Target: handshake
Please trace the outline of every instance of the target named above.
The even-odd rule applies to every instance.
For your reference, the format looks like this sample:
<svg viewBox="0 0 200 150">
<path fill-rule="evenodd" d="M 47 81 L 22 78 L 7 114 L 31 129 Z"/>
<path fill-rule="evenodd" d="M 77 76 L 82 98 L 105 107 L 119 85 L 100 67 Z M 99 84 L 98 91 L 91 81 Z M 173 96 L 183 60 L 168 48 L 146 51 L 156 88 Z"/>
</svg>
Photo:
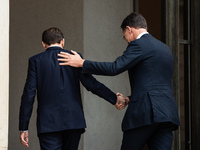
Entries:
<svg viewBox="0 0 200 150">
<path fill-rule="evenodd" d="M 115 94 L 117 95 L 117 101 L 115 105 L 115 106 L 118 110 L 122 110 L 123 109 L 128 105 L 129 101 L 130 101 L 128 97 L 126 97 L 122 94 L 120 93 Z"/>
</svg>

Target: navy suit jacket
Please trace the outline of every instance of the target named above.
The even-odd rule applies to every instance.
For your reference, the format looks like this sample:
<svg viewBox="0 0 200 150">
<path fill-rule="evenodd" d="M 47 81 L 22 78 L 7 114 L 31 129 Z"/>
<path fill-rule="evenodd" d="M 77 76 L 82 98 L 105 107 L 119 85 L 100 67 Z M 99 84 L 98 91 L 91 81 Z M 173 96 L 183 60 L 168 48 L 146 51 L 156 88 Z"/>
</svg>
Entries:
<svg viewBox="0 0 200 150">
<path fill-rule="evenodd" d="M 36 93 L 37 92 L 38 107 L 37 110 L 37 129 L 38 133 L 43 133 L 59 131 L 71 129 L 81 129 L 86 127 L 81 98 L 80 87 L 80 81 L 86 89 L 99 96 L 105 99 L 112 104 L 115 104 L 117 98 L 115 93 L 114 93 L 105 86 L 99 82 L 90 74 L 83 74 L 81 68 L 75 68 L 68 66 L 59 66 L 58 57 L 57 55 L 62 51 L 69 53 L 71 51 L 64 50 L 59 47 L 49 47 L 46 51 L 36 55 L 30 58 L 29 61 L 28 73 L 26 82 L 21 100 L 20 112 L 19 121 L 19 130 L 21 131 L 28 130 L 29 121 L 32 113 L 33 105 Z"/>
<path fill-rule="evenodd" d="M 131 90 L 130 102 L 125 114 L 122 125 L 122 130 L 124 131 L 138 127 L 153 124 L 153 123 L 170 122 L 174 124 L 176 128 L 180 125 L 177 107 L 174 97 L 172 87 L 172 83 L 173 65 L 174 61 L 173 56 L 170 50 L 167 45 L 156 39 L 149 34 L 144 34 L 141 38 L 133 41 L 128 44 L 126 51 L 124 51 L 123 55 L 119 57 L 113 62 L 95 62 L 86 60 L 83 65 L 83 73 L 90 73 L 100 75 L 104 75 L 113 76 L 121 73 L 128 70 L 129 78 L 130 82 Z"/>
</svg>

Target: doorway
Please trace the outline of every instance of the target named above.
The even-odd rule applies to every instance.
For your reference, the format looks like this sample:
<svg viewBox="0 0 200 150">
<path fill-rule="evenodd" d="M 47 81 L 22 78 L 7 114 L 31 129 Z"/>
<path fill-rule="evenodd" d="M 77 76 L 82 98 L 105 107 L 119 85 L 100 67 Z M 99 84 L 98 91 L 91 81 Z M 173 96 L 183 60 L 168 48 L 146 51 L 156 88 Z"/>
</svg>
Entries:
<svg viewBox="0 0 200 150">
<path fill-rule="evenodd" d="M 173 81 L 174 85 L 174 92 L 179 111 L 179 114 L 181 123 L 181 127 L 175 132 L 174 136 L 174 140 L 173 149 L 176 150 L 180 149 L 183 150 L 187 150 L 191 149 L 191 128 L 192 124 L 191 117 L 191 66 L 191 27 L 190 29 L 191 23 L 191 4 L 190 0 L 181 0 L 174 2 L 170 3 L 169 1 L 159 0 L 148 1 L 142 0 L 134 0 L 133 3 L 134 7 L 134 11 L 141 13 L 146 19 L 148 24 L 148 32 L 156 38 L 167 44 L 171 49 L 175 59 L 174 70 L 174 77 Z M 143 150 L 148 150 L 147 145 Z"/>
</svg>

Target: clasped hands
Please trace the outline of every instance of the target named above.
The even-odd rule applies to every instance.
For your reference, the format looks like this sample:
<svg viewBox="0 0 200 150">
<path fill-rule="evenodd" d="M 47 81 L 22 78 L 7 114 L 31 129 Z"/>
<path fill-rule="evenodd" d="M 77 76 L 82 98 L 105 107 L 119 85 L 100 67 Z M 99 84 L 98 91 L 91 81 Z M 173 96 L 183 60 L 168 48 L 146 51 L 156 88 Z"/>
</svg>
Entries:
<svg viewBox="0 0 200 150">
<path fill-rule="evenodd" d="M 119 93 L 115 94 L 117 95 L 117 101 L 115 105 L 116 109 L 121 110 L 125 108 L 128 104 L 130 100 L 129 99 L 129 98 L 124 96 L 123 94 Z"/>
</svg>

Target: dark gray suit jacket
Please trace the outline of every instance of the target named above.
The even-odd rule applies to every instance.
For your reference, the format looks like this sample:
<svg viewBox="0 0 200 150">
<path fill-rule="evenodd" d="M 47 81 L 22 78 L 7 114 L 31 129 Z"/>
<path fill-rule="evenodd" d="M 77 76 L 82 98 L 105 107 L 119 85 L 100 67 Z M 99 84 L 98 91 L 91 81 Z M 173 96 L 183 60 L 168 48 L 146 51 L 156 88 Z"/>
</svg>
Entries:
<svg viewBox="0 0 200 150">
<path fill-rule="evenodd" d="M 174 124 L 176 128 L 180 125 L 177 107 L 174 97 L 172 87 L 172 83 L 173 65 L 174 61 L 173 56 L 170 50 L 167 45 L 161 42 L 153 37 L 149 34 L 144 34 L 141 38 L 133 41 L 129 43 L 127 48 L 124 52 L 122 56 L 118 57 L 114 62 L 95 62 L 86 60 L 83 65 L 83 73 L 90 73 L 100 75 L 104 75 L 113 76 L 121 73 L 128 70 L 129 78 L 130 82 L 131 90 L 130 102 L 124 117 L 122 125 L 122 130 L 124 131 L 142 126 L 153 124 L 153 123 L 170 122 Z"/>
<path fill-rule="evenodd" d="M 75 68 L 68 66 L 60 66 L 58 60 L 58 54 L 62 51 L 69 53 L 71 51 L 64 50 L 59 47 L 49 47 L 46 51 L 36 55 L 30 58 L 29 61 L 28 73 L 26 82 L 21 100 L 20 114 L 19 119 L 19 130 L 21 131 L 28 130 L 29 121 L 32 113 L 33 105 L 36 93 L 37 92 L 38 107 L 37 110 L 37 127 L 38 133 L 45 133 L 50 132 L 61 131 L 71 129 L 84 129 L 86 126 L 81 98 L 80 87 L 80 81 L 86 88 L 86 89 L 99 96 L 105 99 L 112 104 L 115 104 L 117 99 L 116 94 L 114 93 L 105 86 L 99 82 L 90 74 L 83 74 L 81 68 Z"/>
</svg>

